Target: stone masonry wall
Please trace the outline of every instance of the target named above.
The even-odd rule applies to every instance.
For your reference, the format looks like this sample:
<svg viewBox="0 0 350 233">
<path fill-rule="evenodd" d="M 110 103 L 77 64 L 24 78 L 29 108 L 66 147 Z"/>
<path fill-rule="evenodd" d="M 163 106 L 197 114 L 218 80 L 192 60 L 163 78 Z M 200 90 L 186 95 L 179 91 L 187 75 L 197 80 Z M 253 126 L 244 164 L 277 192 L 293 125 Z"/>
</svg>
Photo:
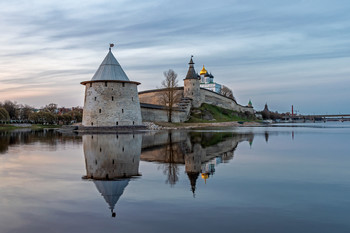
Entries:
<svg viewBox="0 0 350 233">
<path fill-rule="evenodd" d="M 162 97 L 162 89 L 154 89 L 156 90 L 152 90 L 140 92 L 138 93 L 139 99 L 141 103 L 145 103 L 157 105 L 162 105 L 161 101 Z M 179 87 L 177 88 L 176 88 L 180 95 L 183 96 L 183 87 Z"/>
<path fill-rule="evenodd" d="M 141 110 L 142 120 L 145 122 L 167 122 L 168 120 L 167 110 L 163 109 L 146 108 L 142 107 L 141 106 Z M 182 111 L 173 111 L 172 114 L 172 122 L 184 122 L 187 118 L 186 112 Z"/>
<path fill-rule="evenodd" d="M 85 84 L 85 94 L 83 120 L 83 126 L 113 126 L 136 125 L 141 125 L 142 123 L 140 104 L 138 96 L 137 87 L 136 83 L 112 82 L 106 82 L 103 81 L 99 82 L 90 82 Z"/>
<path fill-rule="evenodd" d="M 224 108 L 229 109 L 240 112 L 244 112 L 247 111 L 253 114 L 254 114 L 254 109 L 250 107 L 237 104 L 236 102 L 231 99 L 214 92 L 203 88 L 200 89 L 201 95 L 202 103 L 205 103 L 215 105 Z"/>
</svg>

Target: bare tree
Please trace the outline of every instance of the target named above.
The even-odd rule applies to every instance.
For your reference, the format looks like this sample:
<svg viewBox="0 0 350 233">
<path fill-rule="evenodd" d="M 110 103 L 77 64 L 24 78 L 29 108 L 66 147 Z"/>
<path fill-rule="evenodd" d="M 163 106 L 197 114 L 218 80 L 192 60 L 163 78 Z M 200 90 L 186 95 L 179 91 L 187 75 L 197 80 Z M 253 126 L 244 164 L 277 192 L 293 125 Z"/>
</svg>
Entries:
<svg viewBox="0 0 350 233">
<path fill-rule="evenodd" d="M 221 94 L 225 96 L 234 100 L 235 100 L 234 96 L 233 95 L 232 90 L 225 86 L 222 86 L 221 90 Z"/>
<path fill-rule="evenodd" d="M 163 73 L 166 79 L 162 81 L 161 85 L 164 89 L 165 90 L 160 93 L 162 93 L 160 99 L 160 104 L 165 105 L 167 108 L 168 118 L 168 122 L 172 122 L 172 115 L 175 104 L 179 102 L 181 97 L 179 91 L 175 88 L 179 86 L 178 85 L 177 74 L 171 69 L 169 69 L 169 70 Z"/>
</svg>

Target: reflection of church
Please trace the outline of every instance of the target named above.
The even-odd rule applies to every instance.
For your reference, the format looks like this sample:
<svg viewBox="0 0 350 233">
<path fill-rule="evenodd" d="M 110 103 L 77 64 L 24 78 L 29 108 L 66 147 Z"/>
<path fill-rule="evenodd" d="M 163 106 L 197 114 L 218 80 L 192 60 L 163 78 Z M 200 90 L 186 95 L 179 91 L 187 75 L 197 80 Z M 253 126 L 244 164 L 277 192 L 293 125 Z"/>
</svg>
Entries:
<svg viewBox="0 0 350 233">
<path fill-rule="evenodd" d="M 98 191 L 102 195 L 109 207 L 112 213 L 112 218 L 116 215 L 114 211 L 115 206 L 129 183 L 131 177 L 135 176 L 139 176 L 139 166 L 141 150 L 142 135 L 138 134 L 97 134 L 93 135 L 83 135 L 83 143 L 86 168 L 86 176 L 83 178 L 92 179 Z"/>
<path fill-rule="evenodd" d="M 227 162 L 233 158 L 233 154 L 238 144 L 243 141 L 247 141 L 251 142 L 253 139 L 253 134 L 243 134 L 221 133 L 212 133 L 188 134 L 182 135 L 183 132 L 176 131 L 169 134 L 161 132 L 155 135 L 144 135 L 143 142 L 152 141 L 146 138 L 150 137 L 157 142 L 156 144 L 148 143 L 143 143 L 142 148 L 141 160 L 153 162 L 167 163 L 166 169 L 169 169 L 180 164 L 185 164 L 185 170 L 191 185 L 191 191 L 195 194 L 198 177 L 200 177 L 206 181 L 210 176 L 214 175 L 215 167 L 221 163 Z M 176 173 L 169 171 L 165 171 L 165 173 L 176 175 Z M 178 178 L 169 176 L 173 180 L 177 182 Z"/>
</svg>

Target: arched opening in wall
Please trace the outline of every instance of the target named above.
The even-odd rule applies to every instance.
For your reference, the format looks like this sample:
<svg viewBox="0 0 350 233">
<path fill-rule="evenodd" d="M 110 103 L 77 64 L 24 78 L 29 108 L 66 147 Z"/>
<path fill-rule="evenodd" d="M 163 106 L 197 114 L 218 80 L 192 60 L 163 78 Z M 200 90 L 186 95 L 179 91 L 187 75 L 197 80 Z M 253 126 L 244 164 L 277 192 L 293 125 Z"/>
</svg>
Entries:
<svg viewBox="0 0 350 233">
<path fill-rule="evenodd" d="M 117 136 L 116 134 L 117 140 L 119 138 L 118 134 Z"/>
<path fill-rule="evenodd" d="M 135 135 L 133 133 L 133 138 L 135 138 Z"/>
<path fill-rule="evenodd" d="M 122 149 L 123 153 L 124 151 L 124 146 Z"/>
<path fill-rule="evenodd" d="M 118 125 L 118 121 L 117 120 L 116 125 Z M 118 134 L 117 137 L 118 139 Z"/>
<path fill-rule="evenodd" d="M 90 87 L 92 87 L 92 83 L 90 83 Z"/>
<path fill-rule="evenodd" d="M 112 164 L 114 164 L 114 158 L 112 161 Z"/>
<path fill-rule="evenodd" d="M 114 101 L 114 97 L 112 95 L 112 101 Z"/>
<path fill-rule="evenodd" d="M 125 83 L 122 83 L 122 87 L 125 87 Z"/>
<path fill-rule="evenodd" d="M 90 175 L 91 179 L 93 179 L 93 174 Z"/>
<path fill-rule="evenodd" d="M 97 160 L 95 160 L 95 164 L 97 165 Z"/>
<path fill-rule="evenodd" d="M 91 126 L 93 126 L 93 122 L 91 122 Z"/>
<path fill-rule="evenodd" d="M 122 109 L 122 113 L 124 113 L 124 109 Z"/>
<path fill-rule="evenodd" d="M 101 113 L 101 109 L 99 109 L 99 113 Z"/>
<path fill-rule="evenodd" d="M 135 124 L 134 120 L 133 122 L 133 126 Z"/>
<path fill-rule="evenodd" d="M 91 139 L 93 139 L 93 136 L 91 136 Z"/>
<path fill-rule="evenodd" d="M 97 97 L 94 97 L 95 102 L 97 99 Z"/>
<path fill-rule="evenodd" d="M 102 148 L 100 146 L 100 152 L 102 152 Z"/>
<path fill-rule="evenodd" d="M 195 85 L 193 82 L 193 87 Z"/>
<path fill-rule="evenodd" d="M 107 173 L 106 175 L 106 179 L 108 180 L 109 179 L 109 175 Z"/>
<path fill-rule="evenodd" d="M 107 87 L 107 82 L 105 82 L 105 87 Z"/>
</svg>

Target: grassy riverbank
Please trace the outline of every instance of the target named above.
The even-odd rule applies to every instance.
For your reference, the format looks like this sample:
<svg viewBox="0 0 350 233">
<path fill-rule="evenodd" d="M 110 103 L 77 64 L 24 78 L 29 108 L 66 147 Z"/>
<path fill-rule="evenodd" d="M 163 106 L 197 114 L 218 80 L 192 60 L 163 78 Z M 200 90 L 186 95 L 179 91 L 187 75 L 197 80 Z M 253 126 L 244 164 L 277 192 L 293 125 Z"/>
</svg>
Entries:
<svg viewBox="0 0 350 233">
<path fill-rule="evenodd" d="M 200 123 L 187 123 L 189 122 L 183 123 L 179 123 L 159 122 L 155 122 L 155 124 L 160 126 L 163 127 L 173 129 L 186 129 L 195 128 L 214 127 L 244 127 L 255 126 L 259 126 L 263 125 L 259 122 L 249 121 L 244 122 L 242 121 L 232 121 L 228 122 L 220 122 Z"/>
<path fill-rule="evenodd" d="M 202 104 L 201 107 L 192 109 L 190 117 L 187 123 L 203 123 L 224 122 L 229 122 L 236 121 L 241 122 L 252 121 L 256 121 L 255 115 L 248 112 L 244 113 L 235 111 L 228 109 L 222 108 L 214 105 L 206 104 Z"/>
<path fill-rule="evenodd" d="M 32 124 L 27 124 L 23 125 L 17 124 L 11 125 L 13 124 L 0 124 L 0 130 L 7 130 L 24 129 L 36 129 L 53 128 L 59 128 L 62 126 L 58 125 L 50 125 Z"/>
</svg>

